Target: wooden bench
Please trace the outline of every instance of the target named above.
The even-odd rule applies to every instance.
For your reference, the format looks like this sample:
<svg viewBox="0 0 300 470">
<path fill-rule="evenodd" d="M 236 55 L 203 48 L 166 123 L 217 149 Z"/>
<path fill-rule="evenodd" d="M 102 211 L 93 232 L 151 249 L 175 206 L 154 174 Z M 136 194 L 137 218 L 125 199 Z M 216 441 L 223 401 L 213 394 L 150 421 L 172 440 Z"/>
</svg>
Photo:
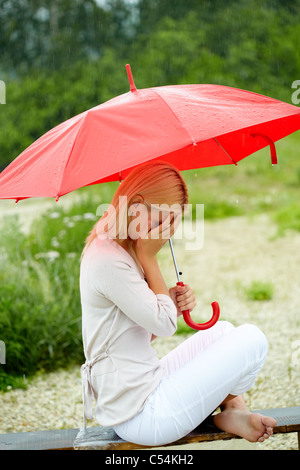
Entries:
<svg viewBox="0 0 300 470">
<path fill-rule="evenodd" d="M 79 450 L 119 450 L 142 449 L 146 449 L 147 447 L 124 441 L 118 437 L 112 428 L 105 428 L 100 426 L 80 430 L 74 442 L 74 449 Z M 214 426 L 212 417 L 208 417 L 200 426 L 183 438 L 177 441 L 162 447 L 177 446 L 188 444 L 192 444 L 217 440 L 224 440 L 228 439 L 239 438 L 238 436 L 221 431 Z M 277 425 L 274 429 L 274 434 L 281 433 L 297 432 L 298 436 L 298 451 L 300 448 L 300 406 L 297 407 L 261 410 L 255 411 L 265 415 L 274 417 L 277 421 Z"/>
<path fill-rule="evenodd" d="M 113 429 L 96 426 L 85 429 L 72 429 L 30 432 L 4 434 L 0 435 L 0 450 L 52 450 L 56 449 L 67 450 L 123 450 L 146 449 L 150 447 L 132 444 L 121 439 L 117 436 Z M 274 429 L 274 434 L 298 432 L 298 449 L 300 449 L 300 406 L 295 407 L 259 410 L 256 411 L 265 415 L 274 417 L 277 421 L 277 425 Z M 217 440 L 223 440 L 237 438 L 239 437 L 219 430 L 212 423 L 212 419 L 210 417 L 192 432 L 183 438 L 168 445 L 178 446 L 186 444 L 192 444 Z"/>
</svg>

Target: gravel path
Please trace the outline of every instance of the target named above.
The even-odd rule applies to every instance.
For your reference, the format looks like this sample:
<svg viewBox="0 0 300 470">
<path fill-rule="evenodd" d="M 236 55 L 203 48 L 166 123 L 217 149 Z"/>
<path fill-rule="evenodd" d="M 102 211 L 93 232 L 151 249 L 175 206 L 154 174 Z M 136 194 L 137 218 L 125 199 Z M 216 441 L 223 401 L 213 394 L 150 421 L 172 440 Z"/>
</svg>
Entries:
<svg viewBox="0 0 300 470">
<path fill-rule="evenodd" d="M 299 304 L 300 292 L 300 234 L 291 233 L 281 238 L 275 237 L 276 229 L 267 217 L 261 216 L 251 220 L 243 217 L 205 223 L 205 241 L 203 249 L 197 252 L 185 251 L 183 242 L 175 240 L 174 247 L 179 267 L 185 272 L 182 279 L 194 288 L 198 302 L 195 312 L 203 312 L 201 316 L 194 312 L 193 319 L 206 321 L 211 312 L 210 303 L 215 300 L 219 301 L 221 310 L 221 319 L 225 319 L 237 325 L 245 323 L 254 323 L 263 330 L 269 340 L 269 353 L 268 358 L 255 386 L 246 396 L 247 405 L 252 409 L 279 407 L 300 405 L 300 308 Z M 0 414 L 0 433 L 31 431 L 47 429 L 81 427 L 82 422 L 80 366 L 52 373 L 38 376 L 30 383 L 27 390 L 13 390 L 1 395 L 2 404 Z M 272 283 L 274 290 L 273 299 L 266 301 L 251 301 L 247 299 L 244 289 L 254 280 Z M 296 433 L 291 435 L 273 436 L 263 444 L 254 444 L 256 450 L 280 449 L 285 450 L 297 449 Z M 184 336 L 169 337 L 155 340 L 155 347 L 160 357 L 184 340 Z M 165 252 L 162 257 L 161 266 L 168 283 L 172 286 L 176 281 L 174 271 L 170 267 L 170 255 Z"/>
</svg>

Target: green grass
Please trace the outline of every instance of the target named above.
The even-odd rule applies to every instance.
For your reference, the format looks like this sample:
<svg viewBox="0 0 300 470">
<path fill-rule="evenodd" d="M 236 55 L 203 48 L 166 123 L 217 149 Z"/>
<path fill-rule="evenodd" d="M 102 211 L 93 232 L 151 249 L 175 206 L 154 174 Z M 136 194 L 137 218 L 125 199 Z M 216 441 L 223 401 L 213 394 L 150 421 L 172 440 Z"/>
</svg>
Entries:
<svg viewBox="0 0 300 470">
<path fill-rule="evenodd" d="M 183 172 L 184 177 L 189 187 L 190 203 L 194 204 L 199 203 L 205 204 L 205 219 L 212 220 L 232 216 L 245 215 L 250 216 L 262 213 L 268 214 L 277 224 L 279 228 L 291 228 L 299 230 L 300 171 L 300 130 L 276 143 L 278 159 L 278 164 L 272 167 L 271 163 L 269 147 L 261 150 L 239 162 L 238 167 L 232 165 L 194 170 Z"/>
<path fill-rule="evenodd" d="M 273 219 L 277 223 L 278 227 L 278 231 L 279 235 L 283 235 L 289 230 L 300 231 L 300 206 L 299 202 L 292 202 L 284 207 L 280 208 L 274 215 Z"/>
<path fill-rule="evenodd" d="M 256 280 L 258 281 L 252 281 L 250 285 L 244 288 L 244 292 L 247 299 L 247 300 L 254 301 L 265 301 L 270 300 L 273 298 L 274 288 L 272 284 L 273 283 L 260 281 Z"/>
<path fill-rule="evenodd" d="M 85 238 L 95 221 L 95 215 L 90 212 L 89 202 L 83 202 L 80 206 L 74 207 L 68 212 L 58 208 L 36 220 L 29 235 L 24 235 L 16 219 L 11 217 L 1 229 L 0 301 L 0 336 L 6 347 L 6 364 L 0 368 L 0 387 L 5 389 L 9 386 L 20 386 L 20 377 L 31 376 L 40 370 L 50 371 L 73 362 L 83 361 L 81 334 L 81 312 L 79 292 L 79 260 Z"/>
</svg>

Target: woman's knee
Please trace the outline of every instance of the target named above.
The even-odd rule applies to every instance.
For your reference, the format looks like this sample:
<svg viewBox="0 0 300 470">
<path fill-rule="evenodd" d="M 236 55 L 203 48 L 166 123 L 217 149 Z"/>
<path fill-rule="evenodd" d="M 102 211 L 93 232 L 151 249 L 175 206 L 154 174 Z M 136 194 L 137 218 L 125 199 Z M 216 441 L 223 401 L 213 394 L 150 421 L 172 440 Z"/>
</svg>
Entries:
<svg viewBox="0 0 300 470">
<path fill-rule="evenodd" d="M 234 329 L 235 329 L 234 325 L 230 322 L 229 321 L 225 321 L 221 320 L 223 321 L 219 321 L 220 326 L 222 330 L 222 331 L 224 334 L 233 330 Z"/>
<path fill-rule="evenodd" d="M 221 337 L 234 330 L 235 328 L 235 326 L 231 323 L 228 321 L 223 320 L 219 320 L 211 329 L 212 332 L 216 339 Z"/>
<path fill-rule="evenodd" d="M 268 351 L 268 343 L 267 339 L 265 335 L 260 328 L 255 325 L 251 324 L 245 324 L 238 327 L 239 330 L 243 333 L 245 344 L 252 345 L 259 353 L 263 360 L 266 356 Z"/>
</svg>

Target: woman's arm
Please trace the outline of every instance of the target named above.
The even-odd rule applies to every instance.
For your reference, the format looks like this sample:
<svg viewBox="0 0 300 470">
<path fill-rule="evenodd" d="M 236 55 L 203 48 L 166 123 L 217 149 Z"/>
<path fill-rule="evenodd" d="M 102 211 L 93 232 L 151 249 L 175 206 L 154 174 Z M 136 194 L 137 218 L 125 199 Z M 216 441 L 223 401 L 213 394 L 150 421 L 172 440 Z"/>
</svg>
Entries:
<svg viewBox="0 0 300 470">
<path fill-rule="evenodd" d="M 166 220 L 161 224 L 153 229 L 148 230 L 146 226 L 144 233 L 137 241 L 137 246 L 138 256 L 144 271 L 148 285 L 155 294 L 164 294 L 170 296 L 170 294 L 162 275 L 159 267 L 156 255 L 174 232 L 175 228 L 175 220 L 173 215 L 170 225 L 170 220 Z M 177 217 L 177 225 L 179 220 Z"/>
<path fill-rule="evenodd" d="M 174 303 L 177 309 L 177 318 L 186 310 L 192 311 L 196 305 L 196 299 L 193 291 L 188 284 L 181 286 L 176 286 L 172 287 L 169 291 L 170 296 Z M 153 334 L 150 341 L 152 341 L 157 337 Z"/>
<path fill-rule="evenodd" d="M 159 267 L 158 261 L 155 255 L 150 257 L 144 257 L 140 258 L 140 259 L 149 288 L 156 294 L 162 294 L 170 296 L 170 294 L 163 277 Z"/>
<path fill-rule="evenodd" d="M 177 309 L 177 317 L 181 315 L 184 310 L 192 310 L 196 304 L 193 290 L 188 285 L 182 286 L 176 286 L 168 290 L 160 270 L 156 256 L 161 247 L 166 243 L 167 239 L 160 238 L 162 239 L 151 238 L 151 230 L 148 234 L 147 240 L 140 238 L 137 243 L 139 258 L 142 265 L 149 288 L 156 294 L 164 294 L 169 296 L 173 301 Z M 156 335 L 152 335 L 151 341 L 155 339 Z M 163 232 L 164 227 L 161 227 L 161 231 Z"/>
<path fill-rule="evenodd" d="M 88 281 L 97 292 L 113 303 L 127 316 L 133 321 L 150 332 L 158 336 L 170 336 L 176 331 L 177 321 L 177 313 L 176 308 L 169 294 L 155 294 L 138 272 L 136 268 L 125 257 L 120 258 L 119 252 L 109 252 L 101 255 L 101 263 L 95 261 L 90 267 Z"/>
<path fill-rule="evenodd" d="M 160 270 L 156 256 L 152 256 L 144 257 L 143 256 L 139 256 L 144 272 L 149 288 L 156 294 L 162 294 L 167 295 L 171 297 Z M 153 341 L 157 336 L 152 333 L 151 341 Z M 141 258 L 142 257 L 142 261 Z"/>
</svg>

